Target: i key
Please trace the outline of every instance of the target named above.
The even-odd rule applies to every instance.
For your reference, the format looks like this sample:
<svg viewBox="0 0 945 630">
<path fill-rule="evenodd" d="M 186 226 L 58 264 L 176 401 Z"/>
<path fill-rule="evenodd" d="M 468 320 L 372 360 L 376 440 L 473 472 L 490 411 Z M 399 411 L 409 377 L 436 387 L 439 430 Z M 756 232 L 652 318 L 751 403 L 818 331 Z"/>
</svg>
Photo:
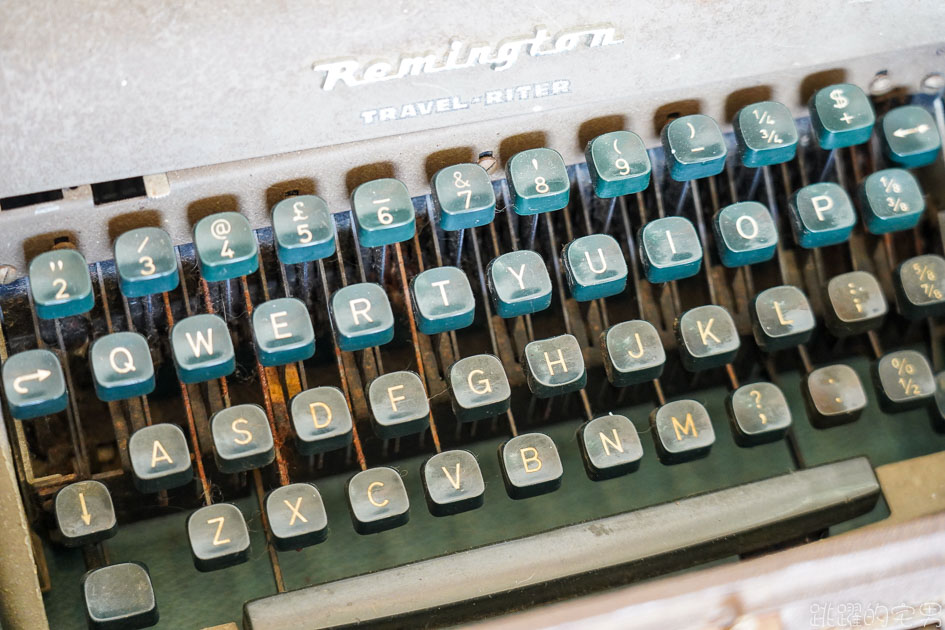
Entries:
<svg viewBox="0 0 945 630">
<path fill-rule="evenodd" d="M 75 547 L 98 542 L 113 537 L 117 530 L 117 522 L 113 504 L 109 491 L 102 483 L 92 480 L 84 480 L 67 485 L 58 492 L 55 499 L 55 517 L 64 546 Z"/>
<path fill-rule="evenodd" d="M 792 417 L 784 394 L 777 386 L 766 382 L 758 382 L 741 386 L 727 398 L 727 405 L 736 442 L 742 446 L 750 446 L 779 440 L 784 437 L 791 425 Z"/>
<path fill-rule="evenodd" d="M 688 219 L 681 217 L 664 217 L 646 223 L 639 233 L 639 244 L 640 254 L 647 280 L 652 283 L 661 283 L 690 277 L 698 273 L 702 265 L 703 250 L 694 226 Z"/>
<path fill-rule="evenodd" d="M 94 305 L 92 286 L 87 263 L 82 254 L 72 249 L 60 249 L 39 254 L 31 261 L 28 272 L 31 292 L 37 316 L 43 319 L 61 318 L 88 312 Z"/>
<path fill-rule="evenodd" d="M 187 522 L 187 530 L 193 560 L 196 568 L 202 572 L 214 571 L 236 565 L 248 560 L 251 546 L 249 533 L 243 513 L 234 505 L 226 503 L 220 503 L 203 507 L 192 513 Z"/>
<path fill-rule="evenodd" d="M 137 297 L 171 291 L 177 288 L 179 281 L 177 260 L 170 236 L 162 228 L 146 227 L 132 230 L 121 234 L 116 240 L 114 246 L 115 263 L 121 291 L 127 297 Z"/>
</svg>

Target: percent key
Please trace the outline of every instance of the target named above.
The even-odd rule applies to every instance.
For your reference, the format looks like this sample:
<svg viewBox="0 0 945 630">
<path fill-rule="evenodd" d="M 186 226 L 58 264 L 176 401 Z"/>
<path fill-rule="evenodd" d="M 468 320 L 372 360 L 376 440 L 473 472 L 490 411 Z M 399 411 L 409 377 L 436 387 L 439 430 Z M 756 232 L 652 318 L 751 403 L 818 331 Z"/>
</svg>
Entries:
<svg viewBox="0 0 945 630">
<path fill-rule="evenodd" d="M 918 352 L 910 350 L 900 350 L 884 355 L 877 363 L 875 376 L 882 398 L 882 403 L 891 410 L 899 410 L 913 408 L 927 403 L 935 393 L 935 379 L 927 358 Z"/>
<path fill-rule="evenodd" d="M 894 284 L 896 292 L 898 309 L 903 316 L 915 320 L 945 314 L 945 259 L 936 255 L 922 255 L 907 260 L 900 265 L 897 271 Z"/>
</svg>

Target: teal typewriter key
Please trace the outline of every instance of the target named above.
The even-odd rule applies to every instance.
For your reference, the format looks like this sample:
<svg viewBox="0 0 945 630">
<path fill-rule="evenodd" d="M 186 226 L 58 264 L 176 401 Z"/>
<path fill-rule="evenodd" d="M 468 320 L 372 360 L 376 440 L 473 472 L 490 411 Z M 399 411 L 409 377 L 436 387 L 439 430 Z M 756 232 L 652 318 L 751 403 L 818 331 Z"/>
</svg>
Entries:
<svg viewBox="0 0 945 630">
<path fill-rule="evenodd" d="M 752 104 L 739 111 L 733 122 L 733 126 L 738 148 L 738 154 L 743 164 L 748 167 L 758 167 L 783 163 L 795 157 L 798 141 L 798 133 L 793 117 L 787 107 L 781 103 L 768 101 Z"/>
<path fill-rule="evenodd" d="M 534 313 L 550 307 L 552 295 L 552 285 L 544 259 L 536 252 L 529 250 L 521 250 L 504 254 L 491 261 L 487 269 L 487 281 L 494 306 L 498 315 L 504 318 L 509 318 Z"/>
<path fill-rule="evenodd" d="M 727 267 L 736 267 L 763 262 L 771 259 L 775 256 L 778 240 L 778 232 L 770 213 L 763 204 L 752 201 L 733 203 L 716 214 L 713 223 L 715 238 L 721 261 Z"/>
<path fill-rule="evenodd" d="M 132 468 L 134 484 L 137 490 L 143 493 L 151 493 L 183 486 L 192 480 L 193 474 L 191 455 L 184 433 L 177 425 L 169 423 L 158 423 L 141 428 L 134 432 L 128 441 L 128 453 Z"/>
<path fill-rule="evenodd" d="M 456 267 L 447 266 L 428 269 L 415 276 L 410 285 L 413 305 L 418 327 L 421 333 L 429 335 L 465 328 L 473 323 L 475 312 L 475 301 L 469 281 L 465 273 Z"/>
<path fill-rule="evenodd" d="M 720 174 L 724 168 L 727 150 L 724 138 L 717 124 L 710 116 L 695 114 L 681 117 L 670 122 L 663 129 L 661 138 L 671 177 L 679 182 Z"/>
<path fill-rule="evenodd" d="M 211 431 L 214 447 L 214 456 L 217 467 L 223 473 L 231 474 L 263 467 L 274 461 L 274 440 L 266 413 L 260 406 L 253 404 L 242 404 L 224 408 L 214 414 L 211 419 Z"/>
<path fill-rule="evenodd" d="M 53 352 L 43 348 L 12 354 L 2 366 L 2 378 L 5 396 L 11 414 L 15 419 L 25 420 L 60 412 L 66 408 L 68 401 L 66 386 L 61 366 L 57 357 Z"/>
<path fill-rule="evenodd" d="M 837 244 L 848 240 L 856 220 L 854 209 L 847 193 L 837 184 L 830 182 L 822 182 L 808 185 L 795 192 L 790 201 L 791 225 L 797 244 L 805 248 L 814 248 Z"/>
<path fill-rule="evenodd" d="M 623 291 L 627 285 L 628 271 L 622 250 L 614 238 L 605 234 L 593 234 L 576 239 L 565 246 L 563 254 L 563 260 L 569 286 L 574 299 L 578 301 L 586 301 L 613 296 Z"/>
<path fill-rule="evenodd" d="M 940 256 L 932 254 L 925 254 L 907 260 L 900 264 L 894 275 L 894 285 L 898 307 L 904 317 L 914 320 L 927 317 L 937 317 L 945 315 L 945 260 Z"/>
<path fill-rule="evenodd" d="M 353 440 L 353 422 L 346 398 L 340 390 L 334 387 L 322 386 L 306 390 L 296 395 L 291 402 L 291 415 L 296 437 L 296 444 L 299 451 L 305 455 L 317 454 L 348 446 Z"/>
<path fill-rule="evenodd" d="M 314 195 L 304 195 L 285 199 L 276 204 L 272 210 L 273 235 L 279 260 L 285 264 L 301 263 L 323 259 L 335 253 L 335 226 L 328 207 L 324 200 Z"/>
<path fill-rule="evenodd" d="M 430 408 L 429 399 L 422 382 L 416 373 L 408 371 L 398 371 L 382 375 L 372 381 L 368 389 L 368 397 L 372 415 L 372 424 L 376 435 L 384 440 L 424 432 L 429 425 Z"/>
<path fill-rule="evenodd" d="M 397 179 L 386 178 L 367 182 L 357 187 L 352 194 L 352 206 L 359 242 L 362 247 L 379 247 L 408 240 L 414 236 L 416 227 L 415 222 L 415 210 L 405 185 Z"/>
<path fill-rule="evenodd" d="M 221 317 L 211 314 L 200 314 L 184 318 L 176 323 L 171 330 L 171 347 L 179 379 L 185 383 L 196 383 L 223 377 L 232 373 L 235 368 L 235 358 L 233 346 L 226 323 Z"/>
<path fill-rule="evenodd" d="M 907 171 L 900 169 L 886 169 L 870 174 L 859 187 L 858 194 L 863 219 L 868 231 L 874 234 L 881 234 L 914 228 L 918 223 L 926 209 L 922 191 L 915 177 Z"/>
<path fill-rule="evenodd" d="M 118 332 L 103 336 L 92 344 L 90 352 L 90 362 L 96 394 L 101 401 L 113 401 L 147 395 L 155 389 L 155 375 L 149 346 L 144 336 L 133 332 Z"/>
<path fill-rule="evenodd" d="M 812 98 L 809 106 L 812 126 L 819 144 L 823 149 L 833 149 L 851 146 L 868 142 L 875 122 L 875 113 L 868 97 L 859 87 L 849 84 L 836 84 L 824 88 L 816 92 Z"/>
<path fill-rule="evenodd" d="M 525 150 L 513 156 L 507 165 L 507 176 L 515 213 L 519 215 L 530 215 L 557 210 L 565 207 L 569 202 L 570 182 L 564 162 L 559 152 L 546 148 Z"/>
<path fill-rule="evenodd" d="M 343 351 L 355 351 L 385 344 L 394 338 L 394 319 L 389 300 L 384 290 L 380 285 L 372 283 L 359 283 L 342 288 L 334 293 L 330 301 L 330 315 L 334 324 L 334 330 L 339 349 Z"/>
<path fill-rule="evenodd" d="M 173 245 L 169 235 L 161 228 L 147 227 L 132 230 L 122 234 L 115 240 L 114 251 L 115 263 L 121 291 L 127 297 L 138 297 L 175 290 L 179 283 L 177 260 Z"/>
<path fill-rule="evenodd" d="M 703 250 L 694 226 L 688 219 L 681 217 L 666 217 L 647 222 L 640 231 L 639 240 L 640 254 L 647 280 L 653 283 L 661 283 L 691 277 L 700 271 L 703 255 Z"/>
<path fill-rule="evenodd" d="M 882 122 L 882 144 L 886 155 L 892 162 L 907 167 L 920 167 L 933 163 L 941 148 L 941 140 L 933 117 L 925 108 L 913 105 L 894 108 L 884 115 Z"/>
<path fill-rule="evenodd" d="M 78 251 L 71 249 L 62 249 L 43 253 L 35 257 L 29 265 L 29 274 L 30 287 L 37 315 L 43 319 L 54 319 L 88 312 L 94 305 L 92 285 L 86 260 Z"/>
<path fill-rule="evenodd" d="M 304 303 L 294 298 L 280 298 L 261 303 L 253 312 L 252 321 L 253 334 L 258 358 L 262 366 L 278 366 L 310 358 L 315 353 L 315 337 L 312 322 Z"/>
<path fill-rule="evenodd" d="M 479 164 L 460 164 L 442 169 L 436 173 L 433 179 L 431 190 L 435 205 L 438 210 L 440 226 L 443 230 L 452 231 L 486 225 L 494 220 L 496 201 L 491 179 L 486 171 Z"/>
<path fill-rule="evenodd" d="M 206 281 L 223 281 L 256 272 L 259 264 L 257 241 L 247 219 L 241 214 L 234 212 L 225 212 L 211 215 L 200 220 L 194 228 L 194 243 L 201 272 Z"/>
<path fill-rule="evenodd" d="M 617 131 L 601 135 L 589 142 L 584 151 L 589 174 L 593 183 L 595 194 L 600 198 L 610 198 L 640 192 L 648 186 L 651 174 L 651 164 L 645 147 L 639 136 L 629 131 Z"/>
</svg>

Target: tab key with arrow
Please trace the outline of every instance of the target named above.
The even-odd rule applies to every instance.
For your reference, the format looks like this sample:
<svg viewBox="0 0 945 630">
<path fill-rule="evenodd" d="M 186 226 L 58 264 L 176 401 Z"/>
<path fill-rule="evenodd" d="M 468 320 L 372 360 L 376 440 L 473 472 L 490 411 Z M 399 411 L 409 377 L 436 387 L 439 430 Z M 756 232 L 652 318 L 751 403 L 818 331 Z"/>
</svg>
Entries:
<svg viewBox="0 0 945 630">
<path fill-rule="evenodd" d="M 88 480 L 74 483 L 64 487 L 57 494 L 55 500 L 55 516 L 61 537 L 62 544 L 68 547 L 75 547 L 100 542 L 115 535 L 117 528 L 117 521 L 111 496 L 106 486 L 98 481 Z"/>
<path fill-rule="evenodd" d="M 934 120 L 930 112 L 921 106 L 910 105 L 893 109 L 884 116 L 882 123 L 882 144 L 887 157 L 896 164 L 907 167 L 918 167 L 925 166 L 934 162 L 941 148 L 941 140 Z"/>
<path fill-rule="evenodd" d="M 65 409 L 68 402 L 67 391 L 62 369 L 58 358 L 53 352 L 43 349 L 37 349 L 14 354 L 2 366 L 2 381 L 10 413 L 15 418 L 22 420 L 31 419 L 57 413 Z"/>
</svg>

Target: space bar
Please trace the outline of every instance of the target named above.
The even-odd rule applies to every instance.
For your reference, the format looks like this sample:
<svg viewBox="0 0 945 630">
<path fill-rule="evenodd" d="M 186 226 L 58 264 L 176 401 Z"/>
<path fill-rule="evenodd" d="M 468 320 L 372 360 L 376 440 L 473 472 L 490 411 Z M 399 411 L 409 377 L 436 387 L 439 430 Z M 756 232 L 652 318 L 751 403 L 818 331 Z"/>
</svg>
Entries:
<svg viewBox="0 0 945 630">
<path fill-rule="evenodd" d="M 560 528 L 551 531 L 251 601 L 244 605 L 245 630 L 310 630 L 367 622 L 403 627 L 413 621 L 426 625 L 457 622 L 469 617 L 460 605 L 476 602 L 475 616 L 480 616 L 650 576 L 757 549 L 811 533 L 870 511 L 877 501 L 881 488 L 866 458 L 855 458 L 627 513 Z"/>
</svg>

